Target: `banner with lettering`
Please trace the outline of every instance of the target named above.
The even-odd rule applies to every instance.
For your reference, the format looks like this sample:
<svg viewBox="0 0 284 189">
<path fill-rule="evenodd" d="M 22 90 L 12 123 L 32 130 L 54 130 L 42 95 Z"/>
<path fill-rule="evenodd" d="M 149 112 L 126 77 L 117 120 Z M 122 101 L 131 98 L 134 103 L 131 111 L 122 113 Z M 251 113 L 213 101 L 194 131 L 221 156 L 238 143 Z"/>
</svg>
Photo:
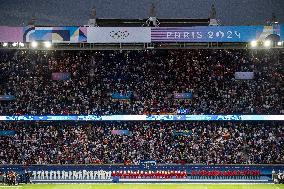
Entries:
<svg viewBox="0 0 284 189">
<path fill-rule="evenodd" d="M 209 26 L 187 27 L 159 27 L 151 28 L 151 41 L 154 42 L 249 42 L 255 40 L 260 40 L 262 41 L 268 38 L 272 35 L 276 35 L 280 36 L 281 32 L 280 31 L 281 29 L 279 24 L 274 26 Z"/>
<path fill-rule="evenodd" d="M 275 25 L 271 26 L 207 26 L 185 27 L 85 27 L 71 26 L 49 27 L 18 27 L 0 26 L 0 42 L 20 42 L 43 41 L 50 41 L 53 43 L 140 43 L 163 42 L 248 42 L 255 40 L 263 41 L 272 38 L 273 35 L 279 37 L 280 41 L 284 41 L 284 25 Z"/>
</svg>

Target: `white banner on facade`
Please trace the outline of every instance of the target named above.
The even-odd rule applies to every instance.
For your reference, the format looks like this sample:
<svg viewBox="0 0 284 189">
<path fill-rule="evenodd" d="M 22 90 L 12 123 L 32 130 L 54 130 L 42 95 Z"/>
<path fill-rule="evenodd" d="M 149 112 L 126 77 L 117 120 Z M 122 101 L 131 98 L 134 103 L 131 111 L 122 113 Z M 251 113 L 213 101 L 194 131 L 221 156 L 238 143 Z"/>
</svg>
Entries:
<svg viewBox="0 0 284 189">
<path fill-rule="evenodd" d="M 235 79 L 240 80 L 250 80 L 254 78 L 254 72 L 235 72 Z"/>
<path fill-rule="evenodd" d="M 87 42 L 90 43 L 150 43 L 151 41 L 151 28 L 149 27 L 91 27 L 87 28 Z"/>
</svg>

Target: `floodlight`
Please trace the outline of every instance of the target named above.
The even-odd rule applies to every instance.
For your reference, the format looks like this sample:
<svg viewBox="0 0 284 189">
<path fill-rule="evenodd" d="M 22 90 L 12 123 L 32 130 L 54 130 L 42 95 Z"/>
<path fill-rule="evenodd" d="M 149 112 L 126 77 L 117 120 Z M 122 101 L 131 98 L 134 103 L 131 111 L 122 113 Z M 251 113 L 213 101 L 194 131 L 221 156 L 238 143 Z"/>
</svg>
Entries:
<svg viewBox="0 0 284 189">
<path fill-rule="evenodd" d="M 8 45 L 7 41 L 6 43 L 5 41 L 3 44 L 3 47 L 7 47 Z"/>
<path fill-rule="evenodd" d="M 19 44 L 16 42 L 15 42 L 11 44 L 13 45 L 11 46 L 15 47 Z"/>
<path fill-rule="evenodd" d="M 31 44 L 32 47 L 35 48 L 39 45 L 38 44 L 36 41 L 32 41 Z"/>
<path fill-rule="evenodd" d="M 51 43 L 50 41 L 46 41 L 45 43 L 44 41 L 44 45 L 46 48 L 50 48 L 52 44 Z"/>
<path fill-rule="evenodd" d="M 257 41 L 251 41 L 250 45 L 253 47 L 256 47 L 257 45 Z"/>
<path fill-rule="evenodd" d="M 284 42 L 279 41 L 278 43 L 277 41 L 277 46 L 282 46 L 282 43 Z"/>
<path fill-rule="evenodd" d="M 20 47 L 24 47 L 24 43 L 20 42 L 19 45 Z"/>
<path fill-rule="evenodd" d="M 271 45 L 271 41 L 270 40 L 266 40 L 265 42 L 264 40 L 264 46 L 266 47 L 270 47 Z"/>
</svg>

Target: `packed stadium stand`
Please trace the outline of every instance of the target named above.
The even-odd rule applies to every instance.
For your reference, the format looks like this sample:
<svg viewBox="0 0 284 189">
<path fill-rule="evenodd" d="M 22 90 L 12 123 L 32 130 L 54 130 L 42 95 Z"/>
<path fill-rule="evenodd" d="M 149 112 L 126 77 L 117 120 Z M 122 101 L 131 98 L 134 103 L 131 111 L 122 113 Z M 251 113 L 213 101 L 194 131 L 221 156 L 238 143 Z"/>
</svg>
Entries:
<svg viewBox="0 0 284 189">
<path fill-rule="evenodd" d="M 142 160 L 152 160 L 159 164 L 204 164 L 208 165 L 225 164 L 280 164 L 284 162 L 284 128 L 282 122 L 228 122 L 223 122 L 116 122 L 98 122 L 94 123 L 78 122 L 65 123 L 59 122 L 33 123 L 19 123 L 1 124 L 1 130 L 14 130 L 16 133 L 12 136 L 1 137 L 0 158 L 0 164 L 20 164 L 24 165 L 37 164 L 114 164 L 139 165 Z"/>
<path fill-rule="evenodd" d="M 284 183 L 284 100 L 283 95 L 284 65 L 284 26 L 274 20 L 266 26 L 219 26 L 214 5 L 212 5 L 210 18 L 202 19 L 185 18 L 177 19 L 157 19 L 153 5 L 148 19 L 106 19 L 96 18 L 96 9 L 93 9 L 88 25 L 80 26 L 45 26 L 35 25 L 35 18 L 25 27 L 12 27 L 0 26 L 0 181 L 13 186 L 19 182 L 30 183 L 175 183 Z"/>
<path fill-rule="evenodd" d="M 271 115 L 283 114 L 283 73 L 282 54 L 278 49 L 253 51 L 244 49 L 166 50 L 112 51 L 46 51 L 5 49 L 0 51 L 0 91 L 3 97 L 12 98 L 1 101 L 0 114 L 8 116 L 33 115 L 174 115 L 180 114 L 207 115 L 245 114 L 252 115 L 262 114 Z M 64 121 L 34 122 L 15 121 L 17 122 L 1 122 L 0 126 L 1 132 L 0 163 L 7 172 L 6 165 L 21 165 L 26 168 L 16 167 L 11 169 L 21 174 L 23 178 L 31 178 L 35 182 L 79 182 L 91 182 L 107 180 L 117 180 L 149 182 L 147 179 L 158 181 L 170 179 L 191 182 L 223 181 L 271 182 L 270 168 L 261 166 L 275 164 L 276 167 L 284 162 L 284 129 L 282 121 L 214 121 L 210 122 L 200 121 L 183 121 L 165 122 L 161 121 L 85 122 Z M 86 168 L 35 167 L 33 165 L 86 165 Z M 96 168 L 89 165 L 105 166 L 110 164 L 114 167 L 102 167 L 103 172 L 91 172 Z M 188 167 L 188 165 L 226 166 L 231 164 L 231 167 Z M 234 165 L 259 165 L 261 167 L 234 167 Z M 253 73 L 253 75 L 240 75 L 236 73 Z M 177 165 L 173 167 L 162 167 L 158 165 Z M 13 178 L 14 172 L 8 172 L 12 176 L 6 178 Z M 31 172 L 22 172 L 27 169 Z"/>
<path fill-rule="evenodd" d="M 183 110 L 187 113 L 194 114 L 284 114 L 283 101 L 283 64 L 279 63 L 279 52 L 276 50 L 252 52 L 248 50 L 180 50 L 108 51 L 38 51 L 16 50 L 1 50 L 0 75 L 1 79 L 0 90 L 1 94 L 15 96 L 14 101 L 1 101 L 0 114 L 5 115 L 48 115 L 53 114 L 60 115 L 89 114 L 103 115 L 118 114 L 176 114 Z M 241 79 L 236 78 L 235 72 L 254 72 L 253 78 Z M 69 73 L 67 78 L 59 80 L 52 76 L 53 73 Z M 178 98 L 176 94 L 191 93 L 192 97 L 188 99 Z"/>
</svg>

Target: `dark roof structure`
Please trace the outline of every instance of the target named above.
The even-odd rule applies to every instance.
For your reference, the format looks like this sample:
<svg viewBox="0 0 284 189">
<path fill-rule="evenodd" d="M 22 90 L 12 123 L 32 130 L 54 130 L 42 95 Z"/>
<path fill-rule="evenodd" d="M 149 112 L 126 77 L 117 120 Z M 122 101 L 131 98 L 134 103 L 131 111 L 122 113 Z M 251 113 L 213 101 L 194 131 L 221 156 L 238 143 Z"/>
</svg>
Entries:
<svg viewBox="0 0 284 189">
<path fill-rule="evenodd" d="M 146 23 L 147 19 L 125 19 L 105 18 L 98 18 L 97 17 L 96 22 L 99 27 L 139 27 L 146 26 Z M 208 26 L 210 22 L 210 19 L 208 18 L 204 19 L 186 18 L 165 19 L 159 19 L 158 17 L 159 23 L 160 21 L 159 27 L 183 27 L 202 26 Z"/>
</svg>

